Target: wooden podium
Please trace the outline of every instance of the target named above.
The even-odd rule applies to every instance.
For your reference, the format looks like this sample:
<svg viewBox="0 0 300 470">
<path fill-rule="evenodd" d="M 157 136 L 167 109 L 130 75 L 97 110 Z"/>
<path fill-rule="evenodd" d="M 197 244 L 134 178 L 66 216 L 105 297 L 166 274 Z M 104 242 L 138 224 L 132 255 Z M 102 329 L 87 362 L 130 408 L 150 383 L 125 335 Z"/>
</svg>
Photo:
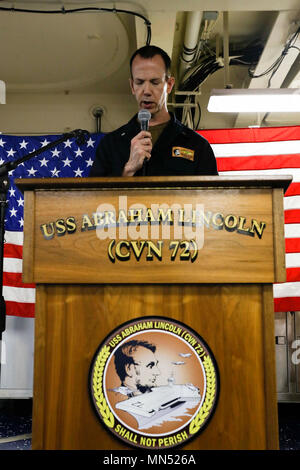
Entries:
<svg viewBox="0 0 300 470">
<path fill-rule="evenodd" d="M 24 283 L 36 283 L 36 305 L 32 449 L 130 449 L 104 428 L 92 409 L 88 388 L 88 378 L 91 361 L 101 341 L 120 324 L 134 318 L 155 315 L 176 319 L 190 326 L 208 343 L 218 364 L 220 383 L 218 404 L 208 426 L 194 439 L 187 442 L 182 449 L 278 449 L 278 433 L 275 366 L 274 321 L 272 283 L 285 281 L 285 264 L 283 206 L 283 195 L 291 180 L 291 176 L 271 177 L 206 177 L 133 178 L 35 179 L 16 180 L 17 185 L 25 194 L 25 214 L 23 260 Z M 127 227 L 120 222 L 129 217 L 140 222 L 139 230 L 143 231 L 154 214 L 149 208 L 163 206 L 160 228 L 175 229 L 172 217 L 176 210 L 192 231 L 197 213 L 192 209 L 202 207 L 202 234 L 193 253 L 185 251 L 185 243 L 171 246 L 167 237 L 163 246 L 151 245 L 152 233 L 142 237 L 146 243 L 144 251 L 122 232 Z M 101 224 L 113 232 L 105 238 Z M 113 207 L 117 209 L 118 221 L 113 214 Z M 146 209 L 147 216 L 138 209 Z"/>
</svg>

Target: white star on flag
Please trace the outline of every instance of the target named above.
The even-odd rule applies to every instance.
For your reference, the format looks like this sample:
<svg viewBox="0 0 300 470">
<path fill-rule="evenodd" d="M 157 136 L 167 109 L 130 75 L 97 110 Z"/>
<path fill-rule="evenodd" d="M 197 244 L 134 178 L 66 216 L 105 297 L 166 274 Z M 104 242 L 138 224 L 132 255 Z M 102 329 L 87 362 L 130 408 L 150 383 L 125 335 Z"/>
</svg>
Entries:
<svg viewBox="0 0 300 470">
<path fill-rule="evenodd" d="M 66 148 L 68 147 L 71 148 L 72 142 L 69 138 L 68 140 L 64 142 L 65 149 Z"/>
<path fill-rule="evenodd" d="M 4 147 L 4 143 L 5 145 L 6 143 L 7 142 L 3 141 L 2 137 L 0 140 L 0 146 L 3 147 Z"/>
<path fill-rule="evenodd" d="M 35 176 L 35 173 L 38 171 L 36 170 L 32 167 L 28 170 L 27 169 L 28 175 L 29 176 Z"/>
<path fill-rule="evenodd" d="M 42 160 L 39 160 L 41 164 L 40 166 L 43 167 L 43 166 L 47 167 L 47 164 L 49 160 L 46 160 L 45 156 Z"/>
<path fill-rule="evenodd" d="M 72 162 L 72 160 L 69 160 L 68 156 L 64 161 L 63 159 L 64 167 L 66 166 L 70 166 L 68 167 L 72 166 L 70 165 Z"/>
<path fill-rule="evenodd" d="M 83 172 L 83 171 L 79 169 L 81 168 L 76 168 L 78 169 L 74 171 L 74 175 L 77 176 L 81 177 Z"/>
<path fill-rule="evenodd" d="M 9 211 L 11 215 L 11 217 L 14 216 L 18 215 L 17 214 L 17 210 L 14 208 L 13 208 L 10 210 Z"/>
<path fill-rule="evenodd" d="M 20 145 L 20 149 L 25 148 L 26 150 L 28 143 L 29 142 L 26 142 L 23 138 L 23 141 L 18 145 Z"/>
<path fill-rule="evenodd" d="M 48 141 L 45 137 L 45 139 L 42 143 L 41 141 L 41 146 L 44 147 L 50 143 L 50 141 Z"/>
<path fill-rule="evenodd" d="M 93 162 L 93 161 L 90 157 L 87 161 L 86 159 L 87 167 L 92 166 Z"/>
<path fill-rule="evenodd" d="M 53 178 L 54 176 L 57 177 L 59 176 L 60 170 L 59 171 L 56 167 L 52 170 L 51 171 Z"/>
<path fill-rule="evenodd" d="M 59 157 L 59 155 L 61 152 L 60 150 L 59 152 L 57 148 L 53 149 L 55 150 L 51 150 L 52 156 L 55 157 Z"/>
<path fill-rule="evenodd" d="M 12 147 L 8 152 L 7 150 L 7 156 L 9 157 L 11 157 L 9 156 L 14 157 L 15 152 L 16 153 L 15 149 L 14 151 Z"/>
<path fill-rule="evenodd" d="M 94 147 L 94 145 L 95 141 L 91 139 L 91 136 L 87 142 L 87 147 Z"/>
<path fill-rule="evenodd" d="M 78 148 L 76 152 L 75 151 L 75 155 L 76 157 L 80 156 L 81 157 L 83 153 L 83 151 L 82 150 Z"/>
</svg>

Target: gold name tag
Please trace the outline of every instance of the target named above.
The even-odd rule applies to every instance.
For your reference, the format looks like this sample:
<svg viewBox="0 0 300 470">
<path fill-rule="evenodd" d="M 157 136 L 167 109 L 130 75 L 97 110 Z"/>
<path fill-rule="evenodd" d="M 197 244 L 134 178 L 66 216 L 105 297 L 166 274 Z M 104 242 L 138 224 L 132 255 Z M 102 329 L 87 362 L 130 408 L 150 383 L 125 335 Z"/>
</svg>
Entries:
<svg viewBox="0 0 300 470">
<path fill-rule="evenodd" d="M 191 161 L 194 161 L 194 151 L 192 150 L 180 147 L 173 147 L 172 150 L 172 157 L 179 157 L 187 159 Z"/>
</svg>

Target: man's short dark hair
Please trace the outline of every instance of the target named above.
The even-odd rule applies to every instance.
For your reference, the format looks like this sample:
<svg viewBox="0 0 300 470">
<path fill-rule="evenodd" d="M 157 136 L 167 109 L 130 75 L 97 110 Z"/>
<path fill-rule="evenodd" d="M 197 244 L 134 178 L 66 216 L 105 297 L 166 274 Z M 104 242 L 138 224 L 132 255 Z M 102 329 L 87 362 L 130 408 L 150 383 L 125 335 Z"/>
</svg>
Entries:
<svg viewBox="0 0 300 470">
<path fill-rule="evenodd" d="M 124 367 L 128 364 L 129 365 L 134 364 L 133 354 L 139 347 L 143 347 L 155 353 L 156 349 L 156 346 L 146 341 L 139 341 L 133 340 L 129 341 L 122 346 L 117 349 L 114 356 L 114 359 L 116 371 L 120 378 L 122 383 L 127 375 Z"/>
<path fill-rule="evenodd" d="M 161 56 L 164 62 L 166 70 L 166 76 L 169 77 L 171 72 L 171 60 L 168 54 L 162 49 L 157 46 L 151 45 L 147 45 L 142 47 L 135 51 L 130 60 L 130 65 L 131 77 L 132 75 L 132 65 L 133 61 L 136 56 L 139 56 L 145 59 L 150 59 L 157 55 Z"/>
</svg>

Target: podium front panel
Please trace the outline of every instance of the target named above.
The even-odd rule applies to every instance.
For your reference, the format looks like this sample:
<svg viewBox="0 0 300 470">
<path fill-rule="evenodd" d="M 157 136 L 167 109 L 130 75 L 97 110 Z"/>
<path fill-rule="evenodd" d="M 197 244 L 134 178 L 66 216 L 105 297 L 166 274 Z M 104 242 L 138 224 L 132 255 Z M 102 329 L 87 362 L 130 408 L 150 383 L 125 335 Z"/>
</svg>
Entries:
<svg viewBox="0 0 300 470">
<path fill-rule="evenodd" d="M 89 371 L 95 352 L 104 338 L 120 324 L 137 317 L 157 315 L 180 321 L 190 326 L 204 338 L 213 352 L 219 368 L 220 382 L 219 398 L 215 412 L 205 429 L 192 440 L 183 445 L 183 449 L 276 449 L 278 445 L 278 432 L 276 394 L 274 367 L 274 336 L 271 286 L 249 284 L 239 285 L 146 285 L 120 286 L 116 285 L 94 286 L 85 285 L 81 286 L 59 285 L 38 286 L 35 348 L 35 379 L 33 425 L 33 449 L 130 449 L 132 445 L 126 445 L 105 428 L 94 412 L 89 391 Z"/>
</svg>

